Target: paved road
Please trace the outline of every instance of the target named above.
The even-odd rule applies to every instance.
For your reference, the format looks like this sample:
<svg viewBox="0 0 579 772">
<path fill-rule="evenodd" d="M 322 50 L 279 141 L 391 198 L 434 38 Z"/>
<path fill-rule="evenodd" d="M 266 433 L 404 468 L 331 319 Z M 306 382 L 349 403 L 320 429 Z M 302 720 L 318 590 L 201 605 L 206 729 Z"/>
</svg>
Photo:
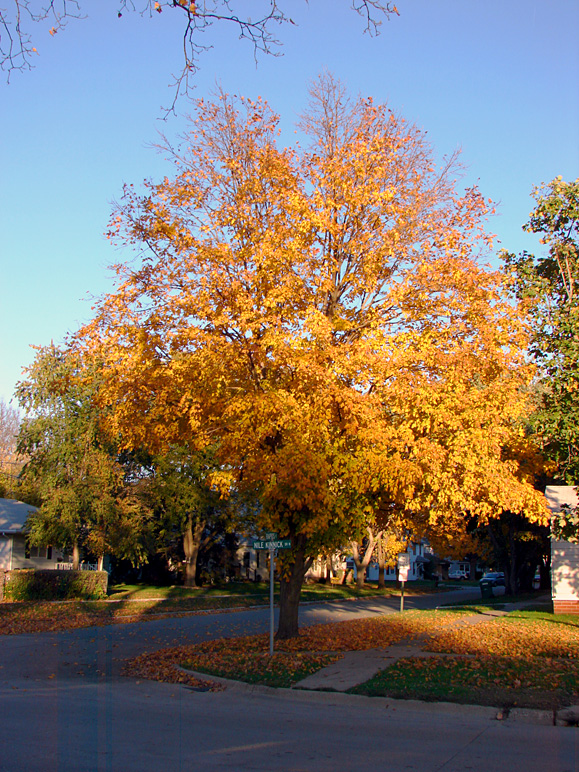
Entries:
<svg viewBox="0 0 579 772">
<path fill-rule="evenodd" d="M 108 678 L 119 676 L 124 661 L 145 651 L 218 637 L 269 631 L 269 607 L 238 612 L 187 616 L 179 618 L 168 618 L 134 624 L 121 624 L 42 634 L 0 637 L 0 686 L 16 677 L 35 680 L 73 678 L 80 677 L 84 680 L 103 675 Z M 335 621 L 365 615 L 397 613 L 400 601 L 396 598 L 372 598 L 361 602 L 351 601 L 304 605 L 301 610 L 301 624 Z M 443 602 L 478 596 L 477 588 L 466 588 L 453 592 L 405 598 L 405 608 L 433 608 Z"/>
<path fill-rule="evenodd" d="M 438 772 L 579 772 L 579 730 L 513 721 L 497 722 L 493 709 L 397 702 L 331 694 L 316 694 L 260 689 L 230 688 L 220 693 L 199 693 L 182 686 L 132 681 L 118 676 L 123 659 L 145 649 L 244 631 L 265 630 L 269 619 L 266 610 L 70 631 L 58 634 L 0 637 L 0 771 L 5 772 L 142 772 L 200 770 L 310 770 L 314 772 L 359 770 Z M 369 600 L 362 603 L 344 603 L 305 607 L 302 612 L 304 623 L 352 617 L 360 614 L 395 613 L 396 601 Z M 414 599 L 407 605 L 427 607 L 440 603 L 441 596 Z"/>
</svg>

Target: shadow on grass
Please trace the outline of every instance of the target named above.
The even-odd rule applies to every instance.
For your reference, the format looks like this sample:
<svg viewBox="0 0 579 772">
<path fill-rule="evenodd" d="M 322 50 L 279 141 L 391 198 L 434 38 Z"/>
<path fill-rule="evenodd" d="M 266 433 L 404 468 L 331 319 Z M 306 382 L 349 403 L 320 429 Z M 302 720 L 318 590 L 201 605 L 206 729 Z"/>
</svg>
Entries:
<svg viewBox="0 0 579 772">
<path fill-rule="evenodd" d="M 579 628 L 579 615 L 574 615 L 554 614 L 554 611 L 546 611 L 542 608 L 537 607 L 533 608 L 525 608 L 524 610 L 514 611 L 509 614 L 509 618 L 528 620 L 538 620 L 548 622 L 548 623 L 576 628 Z"/>
<path fill-rule="evenodd" d="M 522 661 L 498 656 L 474 657 L 450 656 L 442 658 L 415 659 L 411 658 L 400 660 L 365 683 L 349 690 L 352 694 L 430 701 L 442 701 L 493 706 L 505 708 L 519 707 L 552 710 L 573 704 L 579 697 L 578 671 L 579 666 L 576 661 L 547 661 L 532 657 Z"/>
</svg>

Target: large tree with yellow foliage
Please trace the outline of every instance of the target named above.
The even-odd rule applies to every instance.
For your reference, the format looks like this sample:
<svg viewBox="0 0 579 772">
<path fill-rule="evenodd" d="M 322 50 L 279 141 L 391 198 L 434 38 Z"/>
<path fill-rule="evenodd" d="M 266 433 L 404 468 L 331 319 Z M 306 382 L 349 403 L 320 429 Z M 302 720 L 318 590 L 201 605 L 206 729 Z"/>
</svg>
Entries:
<svg viewBox="0 0 579 772">
<path fill-rule="evenodd" d="M 457 192 L 454 158 L 437 168 L 424 133 L 371 99 L 351 98 L 331 76 L 322 76 L 311 87 L 309 106 L 300 121 L 301 141 L 290 149 L 278 146 L 279 119 L 262 100 L 234 100 L 221 93 L 213 103 L 201 100 L 181 148 L 169 149 L 175 163 L 175 176 L 149 185 L 143 194 L 129 186 L 112 219 L 111 238 L 137 248 L 136 260 L 118 266 L 118 289 L 100 302 L 94 322 L 82 331 L 80 340 L 101 362 L 101 398 L 108 406 L 107 417 L 129 445 L 163 449 L 173 444 L 195 447 L 217 444 L 221 467 L 213 484 L 256 492 L 262 500 L 255 526 L 291 539 L 292 549 L 282 556 L 279 637 L 297 635 L 299 594 L 311 558 L 337 545 L 393 505 L 416 531 L 427 526 L 462 531 L 466 512 L 488 519 L 506 509 L 542 516 L 541 502 L 504 449 L 521 440 L 516 425 L 525 407 L 521 389 L 528 376 L 521 353 L 525 339 L 514 308 L 502 300 L 500 276 L 481 267 L 476 260 L 491 244 L 482 227 L 488 206 L 476 189 Z"/>
</svg>

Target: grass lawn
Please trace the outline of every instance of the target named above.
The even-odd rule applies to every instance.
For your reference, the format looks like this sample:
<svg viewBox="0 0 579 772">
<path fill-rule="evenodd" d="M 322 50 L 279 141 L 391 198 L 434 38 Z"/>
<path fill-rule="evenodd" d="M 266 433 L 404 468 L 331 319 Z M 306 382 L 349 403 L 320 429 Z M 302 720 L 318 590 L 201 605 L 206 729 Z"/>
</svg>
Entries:
<svg viewBox="0 0 579 772">
<path fill-rule="evenodd" d="M 223 585 L 194 588 L 179 586 L 158 587 L 142 584 L 122 584 L 112 585 L 109 589 L 109 600 L 136 600 L 151 599 L 180 600 L 186 598 L 220 598 L 224 597 L 247 598 L 269 602 L 269 583 L 231 582 Z M 302 602 L 321 600 L 334 600 L 366 597 L 399 595 L 400 589 L 395 582 L 391 582 L 383 589 L 378 588 L 376 584 L 368 583 L 360 591 L 354 584 L 344 585 L 307 584 L 303 586 L 301 594 Z M 434 582 L 417 581 L 405 584 L 405 595 L 413 595 L 434 592 Z M 279 583 L 276 583 L 275 601 L 278 600 Z"/>
<path fill-rule="evenodd" d="M 0 603 L 0 634 L 34 633 L 118 623 L 130 623 L 159 617 L 254 607 L 269 603 L 269 585 L 264 583 L 239 582 L 226 584 L 221 587 L 193 588 L 177 587 L 153 587 L 149 585 L 113 585 L 108 600 L 84 602 L 79 601 L 59 602 L 42 601 L 8 602 Z M 394 584 L 382 590 L 371 584 L 359 590 L 353 585 L 304 585 L 301 598 L 302 602 L 355 599 L 379 596 L 398 595 L 399 591 Z M 406 595 L 433 592 L 433 583 L 415 582 L 411 590 L 405 589 Z"/>
<path fill-rule="evenodd" d="M 435 611 L 416 611 L 304 628 L 297 639 L 277 643 L 273 659 L 268 656 L 268 637 L 264 635 L 224 639 L 161 651 L 135 659 L 126 670 L 128 675 L 166 680 L 163 673 L 182 672 L 179 668 L 277 687 L 287 687 L 341 657 L 344 651 L 383 648 L 404 640 L 420 639 L 424 650 L 440 656 L 403 659 L 350 691 L 361 695 L 488 705 L 504 708 L 523 707 L 553 710 L 579 701 L 579 616 L 557 615 L 544 611 L 519 611 L 470 626 L 466 622 L 472 610 L 450 609 Z M 478 611 L 483 614 L 486 607 L 479 603 Z"/>
<path fill-rule="evenodd" d="M 441 701 L 494 706 L 505 708 L 519 707 L 555 709 L 575 703 L 579 694 L 579 663 L 575 660 L 548 660 L 537 658 L 514 658 L 489 655 L 474 659 L 455 657 L 401 660 L 366 683 L 352 689 L 351 693 L 373 696 L 379 696 L 428 701 Z"/>
<path fill-rule="evenodd" d="M 445 607 L 464 608 L 473 612 L 477 612 L 483 613 L 490 609 L 504 609 L 509 603 L 526 601 L 528 603 L 534 600 L 534 604 L 528 609 L 553 612 L 553 606 L 551 598 L 547 596 L 545 590 L 533 590 L 532 592 L 519 594 L 515 596 L 507 595 L 500 595 L 493 598 L 484 600 L 480 599 L 465 602 L 461 601 L 443 604 Z"/>
<path fill-rule="evenodd" d="M 501 618 L 493 618 L 475 625 L 441 630 L 429 636 L 424 649 L 447 656 L 441 657 L 403 660 L 351 691 L 360 694 L 430 700 L 442 700 L 476 704 L 553 709 L 579 701 L 579 617 L 572 615 L 557 615 L 544 611 L 513 611 Z"/>
</svg>

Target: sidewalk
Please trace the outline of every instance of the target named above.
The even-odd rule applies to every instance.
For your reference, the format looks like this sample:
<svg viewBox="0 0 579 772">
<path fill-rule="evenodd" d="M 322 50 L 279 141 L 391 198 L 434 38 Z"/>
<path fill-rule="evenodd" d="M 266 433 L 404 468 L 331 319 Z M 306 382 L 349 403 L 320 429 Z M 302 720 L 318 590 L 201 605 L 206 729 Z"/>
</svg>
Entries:
<svg viewBox="0 0 579 772">
<path fill-rule="evenodd" d="M 300 689 L 344 692 L 369 680 L 379 672 L 395 664 L 398 660 L 413 657 L 444 657 L 449 655 L 433 652 L 423 651 L 425 638 L 419 637 L 399 642 L 386 649 L 377 649 L 347 652 L 337 661 L 297 683 L 293 688 Z M 504 616 L 512 611 L 536 604 L 538 599 L 516 603 L 505 603 L 505 609 L 494 609 L 460 618 L 451 627 L 455 628 L 479 624 L 493 618 Z"/>
</svg>

